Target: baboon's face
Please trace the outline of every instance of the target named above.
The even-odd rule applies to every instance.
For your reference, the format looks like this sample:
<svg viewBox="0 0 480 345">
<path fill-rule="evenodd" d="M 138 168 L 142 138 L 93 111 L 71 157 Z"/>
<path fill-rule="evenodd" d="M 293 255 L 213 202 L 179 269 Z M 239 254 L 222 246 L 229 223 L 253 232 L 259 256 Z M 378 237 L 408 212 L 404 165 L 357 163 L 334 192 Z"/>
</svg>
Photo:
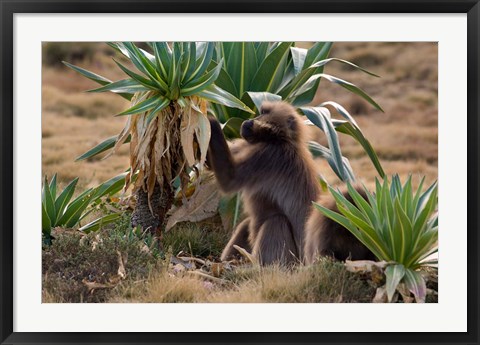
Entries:
<svg viewBox="0 0 480 345">
<path fill-rule="evenodd" d="M 299 119 L 294 108 L 288 104 L 283 102 L 277 102 L 275 103 L 264 103 L 261 108 L 260 115 L 253 119 L 243 122 L 241 129 L 241 134 L 243 138 L 252 143 L 258 142 L 279 141 L 287 141 L 296 140 L 299 126 Z"/>
</svg>

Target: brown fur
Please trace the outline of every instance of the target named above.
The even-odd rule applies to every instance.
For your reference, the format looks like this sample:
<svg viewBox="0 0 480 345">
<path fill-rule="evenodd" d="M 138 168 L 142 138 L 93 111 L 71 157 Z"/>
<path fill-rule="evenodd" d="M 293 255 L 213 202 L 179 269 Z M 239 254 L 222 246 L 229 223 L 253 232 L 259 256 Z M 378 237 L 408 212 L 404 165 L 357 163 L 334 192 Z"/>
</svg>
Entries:
<svg viewBox="0 0 480 345">
<path fill-rule="evenodd" d="M 342 226 L 330 219 L 324 216 L 320 211 L 313 209 L 306 225 L 305 258 L 305 262 L 309 264 L 314 262 L 320 256 L 329 256 L 342 261 L 347 259 L 354 260 L 377 260 L 370 250 L 369 250 L 346 229 Z M 331 199 L 322 206 L 339 213 L 335 200 Z M 362 188 L 356 188 L 365 200 L 367 200 L 366 194 Z M 344 191 L 345 198 L 354 204 L 352 198 Z"/>
<path fill-rule="evenodd" d="M 263 103 L 261 110 L 261 115 L 254 119 L 246 121 L 242 124 L 241 133 L 243 138 L 232 142 L 230 149 L 226 142 L 219 124 L 214 118 L 210 119 L 212 131 L 208 157 L 208 162 L 215 174 L 220 187 L 226 193 L 241 192 L 243 200 L 246 219 L 238 225 L 222 254 L 223 261 L 239 254 L 232 246 L 237 245 L 252 253 L 262 264 L 280 263 L 287 264 L 302 260 L 304 244 L 304 226 L 310 210 L 312 201 L 318 199 L 319 189 L 312 157 L 305 144 L 305 131 L 303 121 L 292 106 L 284 102 Z"/>
</svg>

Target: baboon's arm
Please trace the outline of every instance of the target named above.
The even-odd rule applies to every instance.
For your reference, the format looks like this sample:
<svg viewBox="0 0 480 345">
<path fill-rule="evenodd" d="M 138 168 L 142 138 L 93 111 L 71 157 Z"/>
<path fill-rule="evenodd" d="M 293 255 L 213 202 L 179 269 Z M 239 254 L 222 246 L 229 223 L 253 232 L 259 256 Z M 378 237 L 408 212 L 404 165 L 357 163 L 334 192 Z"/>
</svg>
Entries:
<svg viewBox="0 0 480 345">
<path fill-rule="evenodd" d="M 232 151 L 225 139 L 219 123 L 214 117 L 209 117 L 211 128 L 211 136 L 207 158 L 207 163 L 213 170 L 221 189 L 226 193 L 238 191 L 248 183 L 256 183 L 256 176 L 260 176 L 262 172 L 269 168 L 269 161 L 262 154 L 258 148 L 253 149 L 252 145 L 247 143 L 243 139 L 232 143 Z"/>
<path fill-rule="evenodd" d="M 234 187 L 235 170 L 235 166 L 233 158 L 218 121 L 213 117 L 209 115 L 209 120 L 211 128 L 211 135 L 207 157 L 207 163 L 213 170 L 220 186 L 225 192 L 233 191 Z"/>
</svg>

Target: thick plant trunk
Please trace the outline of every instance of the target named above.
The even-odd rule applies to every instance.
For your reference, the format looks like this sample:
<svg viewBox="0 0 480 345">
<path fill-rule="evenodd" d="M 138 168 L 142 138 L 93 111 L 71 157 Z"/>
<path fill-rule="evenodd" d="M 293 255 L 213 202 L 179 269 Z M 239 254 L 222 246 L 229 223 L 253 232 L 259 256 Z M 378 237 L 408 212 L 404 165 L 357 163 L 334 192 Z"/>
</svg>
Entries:
<svg viewBox="0 0 480 345">
<path fill-rule="evenodd" d="M 173 203 L 174 198 L 174 194 L 170 185 L 167 182 L 162 189 L 158 183 L 155 186 L 153 193 L 150 199 L 150 202 L 153 212 L 151 212 L 148 202 L 148 194 L 140 188 L 136 193 L 136 207 L 132 214 L 131 221 L 133 227 L 139 226 L 143 229 L 148 231 L 153 234 L 158 238 L 161 238 L 162 229 L 164 228 L 165 218 Z"/>
<path fill-rule="evenodd" d="M 153 165 L 159 162 L 162 167 L 159 172 L 154 166 L 153 170 L 149 167 L 145 169 L 145 164 L 138 164 L 135 166 L 142 166 L 142 175 L 145 179 L 141 185 L 145 186 L 149 185 L 148 180 L 154 174 L 163 174 L 163 185 L 159 184 L 156 176 L 154 189 L 150 199 L 150 204 L 149 206 L 148 193 L 141 188 L 136 192 L 136 206 L 131 219 L 132 226 L 141 226 L 144 231 L 148 231 L 160 240 L 162 231 L 164 228 L 166 216 L 174 201 L 174 191 L 171 183 L 171 179 L 178 175 L 183 164 L 179 164 L 179 158 L 183 157 L 183 151 L 180 139 L 181 127 L 181 117 L 176 114 L 177 109 L 171 102 L 168 111 L 160 117 L 160 114 L 152 124 L 158 126 L 154 128 L 155 135 L 143 140 L 148 140 L 149 149 L 144 152 L 148 157 L 148 162 Z M 162 144 L 159 150 L 156 143 L 166 141 L 170 143 L 168 155 L 156 156 L 154 154 L 157 150 L 163 153 L 165 148 Z M 158 128 L 163 128 L 163 134 L 158 138 Z M 137 160 L 143 161 L 145 157 L 136 157 Z M 137 141 L 135 145 L 140 145 Z"/>
</svg>

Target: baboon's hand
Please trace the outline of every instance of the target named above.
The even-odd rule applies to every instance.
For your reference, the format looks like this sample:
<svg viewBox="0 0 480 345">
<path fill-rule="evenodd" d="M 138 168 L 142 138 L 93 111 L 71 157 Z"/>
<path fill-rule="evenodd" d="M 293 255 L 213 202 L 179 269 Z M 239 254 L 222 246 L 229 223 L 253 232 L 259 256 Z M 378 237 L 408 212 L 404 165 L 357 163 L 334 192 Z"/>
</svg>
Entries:
<svg viewBox="0 0 480 345">
<path fill-rule="evenodd" d="M 207 169 L 211 169 L 212 167 L 212 147 L 218 147 L 218 145 L 223 145 L 222 141 L 225 142 L 222 129 L 219 122 L 218 121 L 214 116 L 210 115 L 208 115 L 208 119 L 210 124 L 211 129 L 211 133 L 209 145 L 209 149 L 207 152 L 206 160 L 205 165 Z"/>
<path fill-rule="evenodd" d="M 219 122 L 214 116 L 210 115 L 209 114 L 208 119 L 210 124 L 211 130 L 212 135 L 211 136 L 210 142 L 212 142 L 212 139 L 216 138 L 216 134 L 221 134 L 222 138 L 223 136 L 223 132 Z M 215 132 L 215 134 L 213 133 Z"/>
</svg>

